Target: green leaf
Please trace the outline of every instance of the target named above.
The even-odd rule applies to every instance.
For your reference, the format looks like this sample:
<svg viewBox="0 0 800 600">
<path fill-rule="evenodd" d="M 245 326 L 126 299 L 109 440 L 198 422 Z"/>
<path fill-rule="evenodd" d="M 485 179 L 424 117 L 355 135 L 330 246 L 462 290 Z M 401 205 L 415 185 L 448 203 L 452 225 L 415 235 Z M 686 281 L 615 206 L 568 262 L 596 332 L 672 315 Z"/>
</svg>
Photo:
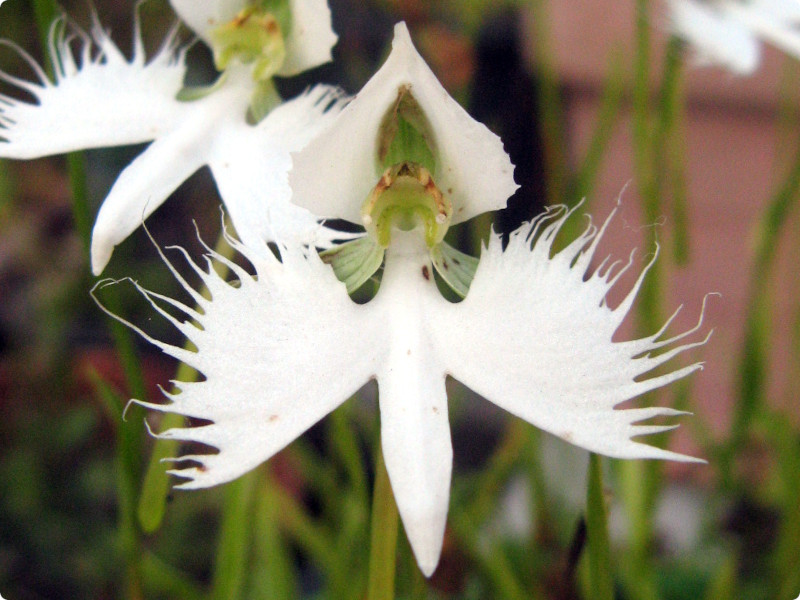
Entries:
<svg viewBox="0 0 800 600">
<path fill-rule="evenodd" d="M 479 263 L 478 259 L 461 252 L 444 242 L 432 247 L 430 254 L 434 266 L 441 277 L 456 294 L 463 298 L 467 295 Z"/>
<path fill-rule="evenodd" d="M 395 579 L 398 521 L 398 513 L 387 471 L 384 462 L 382 452 L 378 448 L 376 464 L 376 478 L 374 490 L 372 512 L 368 589 L 367 600 L 392 600 L 395 596 Z"/>
</svg>

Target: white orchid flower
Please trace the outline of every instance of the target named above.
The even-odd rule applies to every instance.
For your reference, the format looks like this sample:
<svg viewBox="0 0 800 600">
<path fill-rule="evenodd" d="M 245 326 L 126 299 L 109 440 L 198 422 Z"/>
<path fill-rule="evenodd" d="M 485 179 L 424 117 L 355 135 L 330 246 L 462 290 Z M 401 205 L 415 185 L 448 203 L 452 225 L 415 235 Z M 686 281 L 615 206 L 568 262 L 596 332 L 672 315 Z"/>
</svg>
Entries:
<svg viewBox="0 0 800 600">
<path fill-rule="evenodd" d="M 99 211 L 92 235 L 91 259 L 93 272 L 101 273 L 115 248 L 182 183 L 199 168 L 209 165 L 240 239 L 257 248 L 262 240 L 299 238 L 325 246 L 331 242 L 310 213 L 291 204 L 287 173 L 291 165 L 290 152 L 298 150 L 333 118 L 342 102 L 336 89 L 321 85 L 282 105 L 271 83 L 272 74 L 290 75 L 330 60 L 336 37 L 330 26 L 330 13 L 325 0 L 271 0 L 258 9 L 245 0 L 174 0 L 174 9 L 214 50 L 216 63 L 222 73 L 216 85 L 192 94 L 182 89 L 185 70 L 185 47 L 179 47 L 174 28 L 156 54 L 146 61 L 137 18 L 133 58 L 128 61 L 96 20 L 90 33 L 67 27 L 62 19 L 51 29 L 50 50 L 55 78 L 52 82 L 32 58 L 17 48 L 35 73 L 37 81 L 28 81 L 0 72 L 0 78 L 33 96 L 35 103 L 0 95 L 0 157 L 26 159 L 82 149 L 155 141 L 122 172 Z"/>
<path fill-rule="evenodd" d="M 400 514 L 421 570 L 429 576 L 438 564 L 448 508 L 452 458 L 445 379 L 448 375 L 517 416 L 584 449 L 619 458 L 695 459 L 634 441 L 634 437 L 663 431 L 672 427 L 636 424 L 646 419 L 683 413 L 662 407 L 616 410 L 617 405 L 701 369 L 700 363 L 653 375 L 653 370 L 706 340 L 678 344 L 701 327 L 666 338 L 667 325 L 649 337 L 628 341 L 612 341 L 640 289 L 648 264 L 618 307 L 607 306 L 606 295 L 632 263 L 592 262 L 611 217 L 599 228 L 592 225 L 559 252 L 553 242 L 573 211 L 553 208 L 514 233 L 505 249 L 495 234 L 478 261 L 441 246 L 447 224 L 501 206 L 513 191 L 512 166 L 498 138 L 468 116 L 446 93 L 415 50 L 405 25 L 399 24 L 389 60 L 331 126 L 296 156 L 292 178 L 297 198 L 318 213 L 367 223 L 366 241 L 351 242 L 322 255 L 291 243 L 279 246 L 280 259 L 229 238 L 229 242 L 253 265 L 254 275 L 212 251 L 205 269 L 188 260 L 212 296 L 206 300 L 167 263 L 198 309 L 139 287 L 144 296 L 196 346 L 196 352 L 170 345 L 140 333 L 170 355 L 194 367 L 206 377 L 201 383 L 181 383 L 166 405 L 135 401 L 149 408 L 209 420 L 209 425 L 170 429 L 157 434 L 160 438 L 198 442 L 217 448 L 219 453 L 182 456 L 174 460 L 199 463 L 169 472 L 189 479 L 177 487 L 194 490 L 230 481 L 267 460 L 373 378 L 378 381 L 383 454 Z M 372 273 L 385 254 L 385 266 L 377 295 L 365 304 L 355 304 L 341 281 L 360 271 Z M 464 299 L 457 304 L 444 299 L 434 281 L 434 267 Z M 225 282 L 211 267 L 212 258 L 228 265 L 239 281 Z M 188 320 L 177 319 L 166 308 L 178 309 Z M 354 288 L 363 273 L 348 282 Z"/>
<path fill-rule="evenodd" d="M 697 60 L 701 64 L 717 64 L 727 68 L 736 74 L 743 75 L 752 74 L 760 62 L 760 40 L 766 41 L 796 58 L 800 58 L 800 0 L 668 0 L 670 9 L 670 19 L 672 32 L 693 45 Z"/>
</svg>

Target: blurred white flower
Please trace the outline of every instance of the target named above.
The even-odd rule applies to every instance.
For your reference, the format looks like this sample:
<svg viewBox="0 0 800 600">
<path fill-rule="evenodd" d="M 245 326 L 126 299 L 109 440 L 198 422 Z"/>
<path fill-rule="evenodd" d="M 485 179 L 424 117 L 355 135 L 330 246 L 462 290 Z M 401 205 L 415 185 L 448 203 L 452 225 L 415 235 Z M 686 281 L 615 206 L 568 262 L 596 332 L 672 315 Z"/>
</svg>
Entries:
<svg viewBox="0 0 800 600">
<path fill-rule="evenodd" d="M 727 68 L 736 74 L 745 75 L 752 73 L 758 66 L 760 59 L 760 40 L 766 41 L 796 58 L 800 58 L 800 0 L 669 0 L 671 31 L 691 44 L 699 64 L 716 64 Z"/>
<path fill-rule="evenodd" d="M 93 232 L 91 253 L 93 272 L 100 274 L 115 248 L 182 183 L 202 166 L 209 166 L 240 238 L 256 249 L 264 239 L 294 239 L 328 245 L 327 232 L 308 211 L 291 205 L 287 174 L 291 165 L 290 152 L 299 149 L 329 122 L 342 104 L 338 90 L 322 85 L 282 105 L 270 81 L 273 74 L 290 75 L 328 61 L 336 37 L 330 27 L 330 13 L 325 0 L 281 0 L 285 10 L 279 15 L 247 8 L 246 0 L 172 1 L 175 10 L 213 48 L 218 67 L 223 71 L 214 86 L 200 90 L 182 90 L 185 69 L 185 48 L 178 45 L 174 27 L 154 56 L 146 60 L 137 18 L 133 56 L 128 60 L 96 20 L 89 34 L 58 20 L 51 30 L 49 46 L 55 81 L 51 81 L 33 59 L 7 40 L 0 43 L 15 48 L 31 67 L 37 81 L 27 81 L 0 71 L 0 78 L 33 96 L 35 103 L 0 95 L 0 157 L 25 159 L 89 148 L 132 144 L 155 140 L 138 158 L 122 172 L 99 211 Z"/>
<path fill-rule="evenodd" d="M 187 455 L 174 460 L 200 463 L 170 472 L 189 479 L 178 488 L 202 488 L 233 480 L 272 456 L 373 378 L 378 381 L 383 454 L 400 514 L 420 568 L 429 576 L 438 564 L 448 507 L 452 457 L 445 378 L 449 375 L 513 414 L 582 448 L 619 458 L 695 459 L 633 441 L 633 437 L 664 431 L 670 426 L 636 424 L 648 418 L 683 414 L 663 407 L 615 409 L 621 403 L 701 369 L 700 363 L 654 374 L 653 370 L 706 340 L 677 343 L 700 330 L 701 324 L 670 338 L 664 334 L 670 322 L 652 336 L 630 341 L 612 341 L 640 289 L 647 266 L 619 305 L 612 309 L 605 300 L 609 291 L 634 262 L 594 262 L 596 249 L 612 218 L 598 228 L 593 225 L 559 251 L 554 241 L 573 211 L 555 207 L 514 232 L 505 250 L 499 236 L 493 235 L 478 262 L 456 266 L 465 256 L 448 250 L 441 261 L 441 237 L 450 222 L 502 206 L 515 187 L 511 165 L 498 138 L 468 116 L 445 92 L 414 48 L 404 24 L 396 27 L 392 53 L 382 68 L 340 115 L 338 121 L 295 156 L 295 196 L 319 213 L 367 223 L 367 238 L 386 260 L 378 294 L 363 306 L 353 302 L 333 271 L 315 251 L 293 244 L 279 245 L 280 258 L 228 239 L 253 266 L 255 274 L 212 252 L 206 269 L 188 261 L 212 296 L 206 300 L 167 264 L 199 308 L 194 308 L 137 286 L 154 307 L 196 346 L 196 352 L 164 343 L 139 332 L 168 354 L 204 373 L 204 382 L 180 383 L 167 404 L 139 403 L 151 409 L 209 420 L 211 425 L 164 430 L 157 437 L 198 442 L 218 448 L 217 454 Z M 450 285 L 467 296 L 458 304 L 443 298 L 434 280 L 434 265 L 439 273 L 458 268 L 462 278 Z M 227 263 L 239 281 L 227 283 L 211 267 L 211 258 Z M 345 260 L 372 262 L 374 252 L 354 249 Z M 402 162 L 381 172 L 393 156 Z M 410 157 L 429 162 L 430 171 Z M 166 309 L 181 311 L 181 320 Z"/>
</svg>

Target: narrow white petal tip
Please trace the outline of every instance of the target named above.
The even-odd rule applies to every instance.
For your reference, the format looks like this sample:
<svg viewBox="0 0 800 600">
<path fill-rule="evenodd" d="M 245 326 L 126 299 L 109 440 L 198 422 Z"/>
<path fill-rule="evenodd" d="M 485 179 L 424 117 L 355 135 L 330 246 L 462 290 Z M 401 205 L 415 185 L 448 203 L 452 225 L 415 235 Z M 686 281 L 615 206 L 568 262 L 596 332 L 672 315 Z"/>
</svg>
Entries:
<svg viewBox="0 0 800 600">
<path fill-rule="evenodd" d="M 421 571 L 426 577 L 430 577 L 438 566 L 443 543 L 445 517 L 432 522 L 427 519 L 409 523 L 406 518 L 402 521 L 416 560 Z"/>
<path fill-rule="evenodd" d="M 95 233 L 92 237 L 91 248 L 90 252 L 92 273 L 97 277 L 101 274 L 107 265 L 113 252 L 114 244 Z"/>
</svg>

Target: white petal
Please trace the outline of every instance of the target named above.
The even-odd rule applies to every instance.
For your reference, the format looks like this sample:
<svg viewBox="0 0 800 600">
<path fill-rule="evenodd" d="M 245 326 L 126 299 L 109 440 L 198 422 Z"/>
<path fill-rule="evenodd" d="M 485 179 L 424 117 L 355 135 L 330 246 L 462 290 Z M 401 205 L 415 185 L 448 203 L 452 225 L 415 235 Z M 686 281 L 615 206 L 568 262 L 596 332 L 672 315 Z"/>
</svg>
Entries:
<svg viewBox="0 0 800 600">
<path fill-rule="evenodd" d="M 387 469 L 403 524 L 420 568 L 426 576 L 430 576 L 438 564 L 447 517 L 452 464 L 452 457 L 444 369 L 429 333 L 427 322 L 445 303 L 432 280 L 432 267 L 425 253 L 407 256 L 400 254 L 394 244 L 388 250 L 386 269 L 373 308 L 382 315 L 389 341 L 389 352 L 378 373 L 382 445 Z M 430 274 L 427 281 L 422 274 L 423 267 Z"/>
<path fill-rule="evenodd" d="M 364 308 L 352 302 L 331 271 L 314 252 L 306 257 L 301 251 L 283 248 L 280 261 L 272 255 L 254 254 L 245 247 L 233 242 L 255 267 L 255 277 L 226 260 L 239 280 L 235 286 L 221 279 L 209 265 L 205 271 L 190 263 L 212 295 L 211 301 L 204 300 L 178 276 L 179 280 L 199 305 L 202 313 L 141 289 L 158 311 L 167 317 L 198 348 L 195 353 L 148 338 L 163 351 L 199 370 L 206 378 L 200 383 L 178 383 L 182 392 L 169 396 L 170 404 L 142 404 L 150 408 L 213 421 L 210 425 L 173 429 L 160 433 L 159 437 L 199 442 L 219 449 L 219 453 L 180 457 L 199 462 L 201 466 L 170 471 L 189 480 L 178 487 L 203 488 L 232 480 L 271 457 L 361 387 L 375 373 L 374 354 L 370 351 L 372 340 L 364 334 Z M 198 326 L 172 318 L 159 306 L 165 302 L 198 322 Z"/>
<path fill-rule="evenodd" d="M 190 27 L 199 37 L 208 43 L 210 31 L 217 27 L 230 21 L 248 4 L 247 0 L 170 0 L 171 6 L 184 23 Z"/>
<path fill-rule="evenodd" d="M 172 130 L 157 139 L 132 163 L 121 174 L 101 207 L 93 230 L 91 251 L 93 272 L 98 275 L 105 267 L 115 247 L 133 231 L 182 183 L 197 170 L 208 163 L 218 137 L 243 125 L 250 94 L 252 89 L 249 76 L 244 70 L 228 72 L 223 85 L 206 97 L 193 102 L 181 103 L 182 111 L 171 125 Z"/>
<path fill-rule="evenodd" d="M 115 246 L 127 238 L 179 186 L 206 162 L 202 140 L 198 140 L 204 133 L 187 127 L 155 141 L 121 173 L 99 210 L 92 234 L 91 251 L 92 270 L 96 276 L 102 272 L 109 260 Z"/>
<path fill-rule="evenodd" d="M 513 179 L 513 168 L 499 138 L 467 114 L 446 92 L 414 47 L 405 24 L 400 22 L 395 28 L 395 36 L 390 56 L 381 68 L 343 111 L 337 122 L 296 155 L 290 178 L 294 202 L 320 216 L 337 217 L 360 223 L 361 205 L 377 182 L 383 168 L 377 163 L 378 132 L 382 119 L 396 101 L 400 87 L 407 86 L 423 110 L 431 126 L 439 162 L 434 178 L 439 188 L 450 197 L 454 208 L 453 222 L 458 223 L 483 212 L 504 207 L 508 197 L 518 188 Z"/>
<path fill-rule="evenodd" d="M 286 39 L 286 60 L 277 74 L 283 76 L 290 76 L 328 62 L 332 60 L 332 47 L 336 44 L 338 37 L 333 31 L 331 23 L 331 13 L 326 0 L 290 0 L 292 15 L 292 27 Z"/>
<path fill-rule="evenodd" d="M 38 82 L 20 79 L 0 71 L 0 78 L 32 95 L 36 104 L 0 95 L 0 139 L 0 157 L 24 159 L 88 148 L 138 143 L 154 139 L 170 126 L 183 107 L 175 98 L 182 84 L 185 70 L 184 49 L 178 48 L 174 30 L 168 34 L 159 52 L 146 63 L 137 18 L 133 59 L 128 61 L 97 22 L 89 35 L 78 30 L 67 32 L 65 23 L 60 21 L 53 25 L 50 36 L 50 54 L 54 57 L 55 83 L 51 81 L 31 58 L 18 49 L 36 75 Z"/>
<path fill-rule="evenodd" d="M 726 16 L 714 7 L 692 0 L 669 0 L 671 26 L 673 33 L 692 44 L 699 62 L 719 64 L 740 75 L 746 75 L 752 73 L 758 65 L 760 58 L 760 49 L 758 41 L 749 29 L 741 23 Z"/>
<path fill-rule="evenodd" d="M 252 248 L 265 248 L 263 241 L 270 240 L 326 246 L 330 244 L 331 231 L 319 225 L 316 217 L 307 210 L 291 203 L 291 190 L 288 183 L 288 172 L 291 166 L 290 152 L 302 149 L 314 135 L 326 128 L 335 118 L 342 104 L 340 91 L 328 86 L 317 86 L 299 97 L 280 105 L 254 128 L 241 120 L 221 130 L 212 150 L 209 164 L 220 192 L 241 240 Z"/>
<path fill-rule="evenodd" d="M 554 238 L 569 215 L 551 211 L 515 232 L 504 252 L 500 239 L 494 236 L 484 253 L 466 299 L 431 324 L 441 342 L 449 373 L 476 392 L 523 419 L 587 450 L 618 458 L 658 458 L 691 461 L 695 459 L 632 441 L 631 437 L 656 432 L 665 428 L 633 425 L 639 421 L 660 415 L 672 416 L 677 412 L 666 408 L 614 410 L 618 404 L 676 380 L 702 368 L 696 363 L 655 377 L 649 372 L 679 353 L 705 342 L 674 345 L 682 337 L 695 333 L 700 326 L 671 339 L 662 339 L 662 331 L 651 337 L 627 342 L 615 342 L 611 339 L 628 312 L 641 283 L 644 272 L 621 305 L 612 310 L 606 304 L 606 294 L 631 262 L 620 270 L 606 261 L 593 271 L 590 266 L 596 246 L 611 217 L 598 232 L 592 225 L 565 249 L 551 256 Z M 650 353 L 670 344 L 673 348 L 655 355 Z M 538 234 L 531 250 L 531 236 Z"/>
</svg>

